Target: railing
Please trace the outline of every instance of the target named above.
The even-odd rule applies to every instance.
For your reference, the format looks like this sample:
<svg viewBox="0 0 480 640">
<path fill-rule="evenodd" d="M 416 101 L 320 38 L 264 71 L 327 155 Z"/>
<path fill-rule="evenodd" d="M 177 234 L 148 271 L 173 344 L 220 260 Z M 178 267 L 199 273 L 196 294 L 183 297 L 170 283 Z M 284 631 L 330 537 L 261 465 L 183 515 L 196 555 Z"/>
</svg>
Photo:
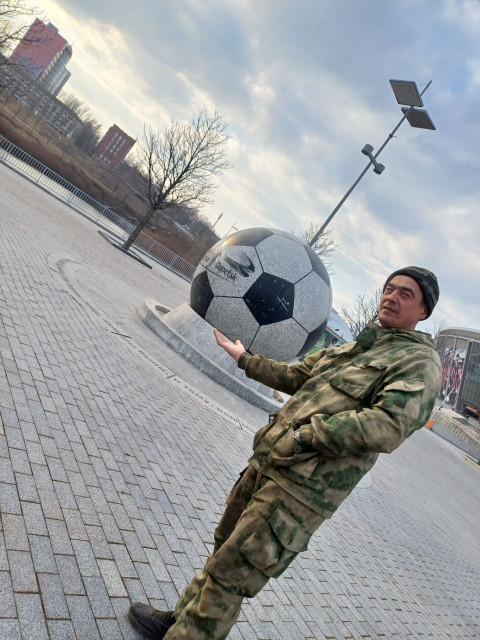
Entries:
<svg viewBox="0 0 480 640">
<path fill-rule="evenodd" d="M 101 226 L 112 231 L 122 239 L 126 239 L 135 227 L 129 222 L 79 189 L 42 163 L 0 135 L 0 161 L 14 169 L 71 207 Z M 179 256 L 143 232 L 141 232 L 134 243 L 134 247 L 191 282 L 196 267 Z"/>
</svg>

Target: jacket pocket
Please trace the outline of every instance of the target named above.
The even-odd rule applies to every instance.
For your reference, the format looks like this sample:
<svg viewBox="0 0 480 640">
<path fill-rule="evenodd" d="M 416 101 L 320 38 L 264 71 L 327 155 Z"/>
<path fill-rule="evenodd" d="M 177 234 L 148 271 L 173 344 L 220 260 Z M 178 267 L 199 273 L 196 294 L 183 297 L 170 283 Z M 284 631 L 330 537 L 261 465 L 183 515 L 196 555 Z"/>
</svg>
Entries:
<svg viewBox="0 0 480 640">
<path fill-rule="evenodd" d="M 385 386 L 384 389 L 386 391 L 391 390 L 395 390 L 402 391 L 408 393 L 421 391 L 425 388 L 425 384 L 423 381 L 406 379 L 404 380 L 398 380 L 391 383 Z"/>
<path fill-rule="evenodd" d="M 352 360 L 350 365 L 338 374 L 334 376 L 328 381 L 331 386 L 354 398 L 360 400 L 369 395 L 378 383 L 389 363 L 379 360 L 371 360 L 367 361 L 363 358 L 357 358 Z"/>
<path fill-rule="evenodd" d="M 289 565 L 299 552 L 306 550 L 311 536 L 309 531 L 283 508 L 278 507 L 258 530 L 249 536 L 241 545 L 240 550 L 249 563 L 270 577 L 278 577 Z"/>
<path fill-rule="evenodd" d="M 414 420 L 418 420 L 423 421 L 420 417 L 425 406 L 424 396 L 425 384 L 422 380 L 408 379 L 394 381 L 386 385 L 382 390 L 382 394 L 388 394 L 388 407 L 394 411 L 400 411 L 404 416 L 408 416 Z"/>
</svg>

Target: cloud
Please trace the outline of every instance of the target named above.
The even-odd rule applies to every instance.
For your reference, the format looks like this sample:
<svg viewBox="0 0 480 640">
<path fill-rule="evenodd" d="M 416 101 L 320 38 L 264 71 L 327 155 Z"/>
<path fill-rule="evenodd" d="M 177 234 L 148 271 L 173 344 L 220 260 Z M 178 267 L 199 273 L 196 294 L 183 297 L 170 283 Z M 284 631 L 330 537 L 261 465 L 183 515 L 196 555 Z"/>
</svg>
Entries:
<svg viewBox="0 0 480 640">
<path fill-rule="evenodd" d="M 218 109 L 230 122 L 229 158 L 233 166 L 219 181 L 214 205 L 204 211 L 213 220 L 221 210 L 225 214 L 217 228 L 226 232 L 230 226 L 275 226 L 294 231 L 324 220 L 366 165 L 360 150 L 367 141 L 378 149 L 402 115 L 388 84 L 388 78 L 415 79 L 421 88 L 432 78 L 433 82 L 424 99 L 438 130 L 434 132 L 412 129 L 405 122 L 381 154 L 386 170 L 380 177 L 369 171 L 331 223 L 339 250 L 333 257 L 335 301 L 352 300 L 357 293 L 368 293 L 383 282 L 388 272 L 405 264 L 420 263 L 438 273 L 442 293 L 437 314 L 455 324 L 477 325 L 480 309 L 478 243 L 480 236 L 478 170 L 480 164 L 478 102 L 480 79 L 480 4 L 475 0 L 415 0 L 346 2 L 306 0 L 297 4 L 286 0 L 188 0 L 184 2 L 141 0 L 134 5 L 110 0 L 44 0 L 44 11 L 70 42 L 74 41 L 74 54 L 69 66 L 73 76 L 66 87 L 88 103 L 106 127 L 115 122 L 133 136 L 141 135 L 144 122 L 160 129 L 171 119 L 188 120 L 199 108 Z"/>
</svg>

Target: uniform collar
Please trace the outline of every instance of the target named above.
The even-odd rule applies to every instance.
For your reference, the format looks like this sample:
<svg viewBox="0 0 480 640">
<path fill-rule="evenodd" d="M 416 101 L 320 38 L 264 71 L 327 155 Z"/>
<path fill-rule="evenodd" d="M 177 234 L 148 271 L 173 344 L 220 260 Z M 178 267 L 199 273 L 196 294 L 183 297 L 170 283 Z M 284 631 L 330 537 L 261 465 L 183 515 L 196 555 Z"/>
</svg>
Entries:
<svg viewBox="0 0 480 640">
<path fill-rule="evenodd" d="M 392 339 L 397 336 L 409 341 L 418 342 L 427 345 L 432 348 L 436 348 L 429 334 L 419 331 L 414 330 L 410 331 L 396 328 L 385 328 L 373 321 L 367 324 L 357 338 L 357 345 L 364 351 L 369 349 L 380 340 L 386 338 Z"/>
</svg>

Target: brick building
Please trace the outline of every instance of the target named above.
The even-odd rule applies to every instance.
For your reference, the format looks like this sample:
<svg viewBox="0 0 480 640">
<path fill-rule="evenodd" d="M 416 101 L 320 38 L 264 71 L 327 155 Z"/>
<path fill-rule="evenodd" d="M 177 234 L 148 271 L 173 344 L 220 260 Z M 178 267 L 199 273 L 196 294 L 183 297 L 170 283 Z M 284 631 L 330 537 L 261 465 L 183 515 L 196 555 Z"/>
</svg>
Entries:
<svg viewBox="0 0 480 640">
<path fill-rule="evenodd" d="M 118 166 L 126 156 L 130 150 L 134 145 L 136 141 L 128 135 L 116 125 L 114 124 L 109 129 L 97 146 L 92 155 L 104 166 L 114 172 Z"/>
<path fill-rule="evenodd" d="M 72 55 L 72 48 L 65 39 L 59 33 L 57 28 L 51 23 L 46 24 L 36 18 L 9 58 L 9 63 L 22 67 L 25 72 L 48 92 L 56 96 L 70 77 L 70 72 L 65 68 Z"/>
</svg>

